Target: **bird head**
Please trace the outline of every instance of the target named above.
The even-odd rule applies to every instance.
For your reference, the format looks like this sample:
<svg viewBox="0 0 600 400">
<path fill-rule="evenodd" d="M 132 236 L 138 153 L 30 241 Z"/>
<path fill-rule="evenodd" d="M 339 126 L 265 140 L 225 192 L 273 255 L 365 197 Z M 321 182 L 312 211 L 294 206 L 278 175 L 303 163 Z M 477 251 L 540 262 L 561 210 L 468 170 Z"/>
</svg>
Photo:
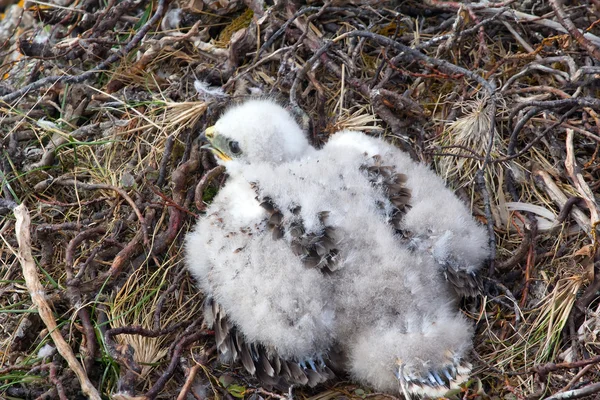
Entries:
<svg viewBox="0 0 600 400">
<path fill-rule="evenodd" d="M 228 168 L 234 164 L 241 164 L 264 163 L 278 164 L 301 158 L 311 147 L 304 133 L 291 114 L 278 104 L 270 100 L 250 100 L 227 110 L 219 119 L 214 126 L 207 128 L 204 133 L 205 139 L 210 144 L 205 147 L 211 150 L 221 163 Z"/>
</svg>

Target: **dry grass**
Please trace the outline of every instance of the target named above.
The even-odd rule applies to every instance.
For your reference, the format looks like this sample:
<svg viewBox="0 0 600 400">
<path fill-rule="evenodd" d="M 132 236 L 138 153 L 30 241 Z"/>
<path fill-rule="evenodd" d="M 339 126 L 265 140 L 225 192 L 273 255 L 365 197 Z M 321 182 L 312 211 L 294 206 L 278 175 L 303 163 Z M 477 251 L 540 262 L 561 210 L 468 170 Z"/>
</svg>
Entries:
<svg viewBox="0 0 600 400">
<path fill-rule="evenodd" d="M 476 24 L 465 10 L 438 9 L 433 13 L 414 16 L 404 7 L 400 18 L 383 8 L 375 13 L 366 5 L 347 5 L 346 11 L 327 13 L 314 20 L 306 31 L 306 15 L 300 16 L 272 46 L 256 57 L 256 52 L 295 10 L 271 10 L 259 27 L 260 17 L 240 3 L 226 14 L 215 1 L 197 14 L 185 8 L 183 26 L 154 26 L 137 49 L 84 84 L 46 86 L 14 102 L 0 103 L 0 129 L 3 134 L 2 199 L 25 203 L 32 212 L 35 258 L 61 333 L 83 361 L 86 355 L 86 338 L 78 310 L 88 309 L 98 345 L 91 378 L 106 397 L 115 392 L 126 368 L 110 356 L 102 335 L 109 328 L 136 326 L 154 330 L 201 317 L 201 295 L 182 271 L 181 240 L 199 212 L 193 198 L 196 184 L 214 164 L 208 153 L 191 151 L 202 126 L 213 123 L 227 101 L 242 98 L 252 93 L 285 99 L 297 73 L 327 39 L 364 26 L 406 44 L 425 45 L 421 52 L 466 68 L 503 86 L 512 77 L 538 62 L 551 69 L 533 70 L 497 92 L 494 136 L 489 156 L 502 162 L 483 163 L 492 133 L 490 97 L 467 76 L 454 74 L 410 58 L 389 66 L 396 53 L 367 40 L 341 39 L 305 73 L 298 86 L 297 103 L 312 119 L 311 137 L 320 145 L 331 133 L 344 129 L 361 130 L 387 138 L 433 166 L 469 204 L 477 218 L 487 224 L 486 204 L 475 178 L 483 164 L 499 264 L 519 255 L 533 220 L 541 221 L 535 238 L 516 261 L 491 273 L 486 297 L 466 305 L 465 312 L 477 325 L 475 350 L 481 360 L 468 388 L 450 398 L 527 398 L 536 393 L 557 393 L 579 372 L 577 368 L 554 371 L 544 383 L 531 371 L 548 362 L 574 361 L 599 354 L 599 309 L 594 293 L 581 316 L 576 306 L 594 280 L 595 235 L 568 217 L 564 223 L 556 222 L 562 206 L 549 186 L 536 178 L 538 169 L 545 172 L 565 198 L 581 195 L 565 171 L 565 124 L 576 128 L 576 161 L 584 179 L 597 197 L 600 168 L 597 160 L 599 123 L 595 108 L 579 106 L 563 121 L 559 121 L 571 107 L 540 107 L 515 136 L 515 154 L 537 139 L 530 149 L 508 160 L 512 131 L 532 108 L 512 112 L 523 103 L 578 97 L 595 97 L 594 76 L 573 85 L 564 76 L 571 60 L 577 68 L 586 65 L 586 53 L 565 35 L 549 28 L 534 28 L 504 17 L 486 24 L 482 42 L 476 31 L 453 42 L 448 38 L 427 44 L 431 38 L 457 34 L 455 25 L 441 25 L 461 12 L 463 30 Z M 62 359 L 39 359 L 38 351 L 51 340 L 33 307 L 11 247 L 15 247 L 13 214 L 4 210 L 0 224 L 0 394 L 10 398 L 57 394 L 47 369 L 31 369 L 55 361 L 65 382 Z M 68 16 L 65 10 L 51 7 L 27 15 L 0 55 L 0 73 L 14 90 L 26 84 L 38 64 L 41 74 L 80 73 L 98 61 L 84 53 L 68 63 L 61 57 L 20 56 L 15 39 L 51 29 Z M 202 339 L 181 353 L 177 371 L 158 397 L 176 399 L 192 366 L 200 364 L 193 391 L 204 397 L 224 397 L 227 392 L 249 397 L 258 383 L 235 366 L 221 365 L 205 354 L 213 342 Z M 85 280 L 92 281 L 115 265 L 118 253 L 135 240 L 142 227 L 130 204 L 114 191 L 60 183 L 66 180 L 121 187 L 133 200 L 148 222 L 149 244 L 141 240 L 113 281 L 108 281 L 74 301 L 68 293 L 67 245 L 83 232 L 101 226 L 104 230 L 74 246 L 72 270 L 76 275 L 87 262 Z M 170 361 L 169 348 L 185 334 L 180 330 L 154 338 L 137 335 L 117 335 L 118 343 L 133 348 L 133 360 L 143 368 L 134 389 L 143 394 L 157 382 Z M 334 382 L 321 388 L 296 390 L 296 396 L 313 400 L 383 397 L 347 382 Z M 156 10 L 147 4 L 133 9 L 108 32 L 115 41 L 128 41 Z M 501 21 L 511 24 L 536 50 L 532 55 Z M 209 202 L 221 183 L 217 180 L 203 190 L 201 201 Z M 585 371 L 578 384 L 597 380 L 597 366 Z M 592 17 L 591 6 L 580 7 L 579 26 Z M 197 157 L 193 170 L 180 169 L 190 157 Z M 185 36 L 195 21 L 201 21 L 196 35 Z M 209 89 L 199 97 L 195 84 L 199 80 Z M 69 396 L 76 396 L 77 383 L 67 383 Z M 101 123 L 101 128 L 87 133 L 79 129 Z M 491 16 L 486 10 L 475 10 L 480 20 Z M 553 124 L 557 125 L 540 140 L 535 138 Z M 160 309 L 160 327 L 155 326 L 156 308 Z M 223 95 L 210 94 L 214 88 L 223 88 Z M 74 27 L 79 22 L 68 20 L 63 26 Z M 383 89 L 381 97 L 374 97 L 375 88 Z M 568 53 L 570 61 L 555 58 Z M 53 153 L 46 164 L 44 153 Z"/>
</svg>

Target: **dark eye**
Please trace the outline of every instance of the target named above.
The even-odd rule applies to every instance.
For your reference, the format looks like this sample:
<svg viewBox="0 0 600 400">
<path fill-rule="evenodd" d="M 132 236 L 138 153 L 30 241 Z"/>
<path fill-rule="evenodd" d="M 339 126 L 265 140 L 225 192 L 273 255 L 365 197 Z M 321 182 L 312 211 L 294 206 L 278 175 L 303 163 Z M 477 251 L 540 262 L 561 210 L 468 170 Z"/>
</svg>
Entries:
<svg viewBox="0 0 600 400">
<path fill-rule="evenodd" d="M 237 141 L 230 141 L 229 144 L 229 148 L 232 153 L 232 154 L 237 155 L 241 153 L 241 150 Z"/>
</svg>

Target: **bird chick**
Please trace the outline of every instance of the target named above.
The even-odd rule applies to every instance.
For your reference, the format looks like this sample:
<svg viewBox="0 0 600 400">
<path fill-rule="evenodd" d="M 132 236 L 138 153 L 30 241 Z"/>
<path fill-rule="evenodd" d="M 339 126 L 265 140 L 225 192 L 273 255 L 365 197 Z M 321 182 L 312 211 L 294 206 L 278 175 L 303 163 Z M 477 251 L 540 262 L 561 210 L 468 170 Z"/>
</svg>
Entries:
<svg viewBox="0 0 600 400">
<path fill-rule="evenodd" d="M 252 100 L 229 109 L 205 134 L 210 148 L 231 176 L 186 240 L 186 262 L 206 296 L 205 319 L 214 329 L 219 352 L 232 361 L 239 361 L 266 385 L 318 384 L 333 376 L 332 369 L 345 371 L 359 382 L 390 393 L 400 389 L 406 395 L 438 395 L 464 381 L 471 370 L 464 357 L 471 346 L 472 327 L 457 311 L 451 287 L 468 288 L 462 291 L 471 293 L 475 274 L 485 256 L 485 233 L 472 219 L 468 211 L 435 174 L 386 143 L 357 132 L 337 132 L 321 151 L 313 148 L 290 113 L 270 100 Z M 463 237 L 472 237 L 472 243 L 465 243 Z"/>
</svg>

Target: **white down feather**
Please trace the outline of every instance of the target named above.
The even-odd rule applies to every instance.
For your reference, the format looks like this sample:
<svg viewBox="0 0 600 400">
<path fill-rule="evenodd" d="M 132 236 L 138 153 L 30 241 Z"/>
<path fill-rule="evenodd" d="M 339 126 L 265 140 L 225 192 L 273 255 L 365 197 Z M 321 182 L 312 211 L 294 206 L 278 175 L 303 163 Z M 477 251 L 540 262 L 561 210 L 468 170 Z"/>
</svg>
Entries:
<svg viewBox="0 0 600 400">
<path fill-rule="evenodd" d="M 473 220 L 468 210 L 432 171 L 385 142 L 357 132 L 346 131 L 335 134 L 321 151 L 310 147 L 300 128 L 289 114 L 271 101 L 258 100 L 232 108 L 215 125 L 217 132 L 239 142 L 244 152 L 242 157 L 224 163 L 230 177 L 186 241 L 186 263 L 205 294 L 214 297 L 248 341 L 271 345 L 284 358 L 303 359 L 326 353 L 335 346 L 347 356 L 346 370 L 353 378 L 378 390 L 398 392 L 398 373 L 400 366 L 410 375 L 421 376 L 457 363 L 471 346 L 472 327 L 457 311 L 453 297 L 437 264 L 447 258 L 458 260 L 461 268 L 474 273 L 488 255 L 486 231 Z M 299 216 L 290 211 L 298 207 L 306 232 L 316 232 L 323 227 L 318 213 L 328 211 L 327 225 L 335 228 L 339 258 L 333 272 L 326 274 L 317 269 L 308 269 L 291 250 L 289 233 L 275 241 L 266 227 L 267 214 L 260 205 L 253 183 L 261 195 L 268 196 L 282 213 L 284 223 Z M 415 252 L 402 245 L 377 204 L 386 201 L 385 194 L 370 183 L 360 168 L 375 155 L 380 155 L 387 165 L 408 176 L 406 185 L 411 191 L 411 208 L 404 217 L 402 226 L 414 233 L 419 244 Z M 429 393 L 417 388 L 414 393 Z"/>
</svg>

